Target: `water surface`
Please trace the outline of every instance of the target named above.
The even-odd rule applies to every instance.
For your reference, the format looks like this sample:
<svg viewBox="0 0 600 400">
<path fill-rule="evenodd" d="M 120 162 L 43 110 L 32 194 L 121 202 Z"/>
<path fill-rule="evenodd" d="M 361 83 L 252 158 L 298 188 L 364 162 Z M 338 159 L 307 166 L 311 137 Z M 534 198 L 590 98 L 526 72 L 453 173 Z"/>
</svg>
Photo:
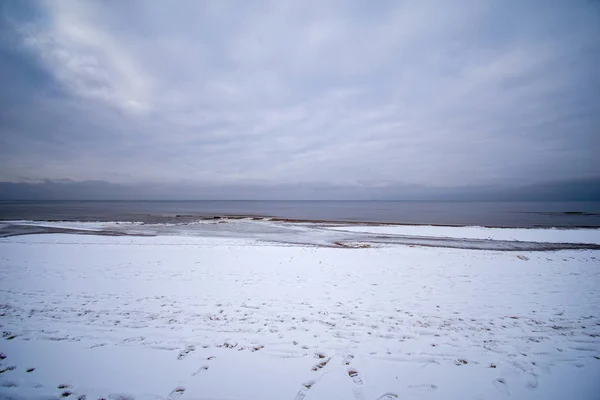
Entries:
<svg viewBox="0 0 600 400">
<path fill-rule="evenodd" d="M 49 220 L 72 221 L 137 221 L 155 223 L 218 216 L 238 215 L 251 216 L 265 216 L 291 219 L 410 224 L 455 225 L 472 225 L 498 227 L 600 227 L 600 202 L 454 202 L 412 201 L 0 201 L 0 220 Z"/>
</svg>

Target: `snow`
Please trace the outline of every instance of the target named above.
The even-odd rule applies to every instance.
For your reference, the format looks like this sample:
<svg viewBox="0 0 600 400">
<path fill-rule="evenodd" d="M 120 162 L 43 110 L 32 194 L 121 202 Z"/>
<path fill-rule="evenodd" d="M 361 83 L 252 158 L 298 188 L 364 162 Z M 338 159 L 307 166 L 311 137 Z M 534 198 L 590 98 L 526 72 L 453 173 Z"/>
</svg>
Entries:
<svg viewBox="0 0 600 400">
<path fill-rule="evenodd" d="M 6 357 L 0 364 L 0 398 L 29 399 L 62 398 L 63 393 L 71 392 L 66 398 L 107 399 L 358 399 L 596 399 L 600 388 L 600 250 L 509 252 L 393 245 L 354 249 L 284 244 L 232 237 L 200 237 L 186 236 L 124 237 L 54 234 L 0 238 L 0 322 L 3 333 L 0 350 Z M 507 230 L 485 230 L 486 234 L 501 238 Z M 550 234 L 529 230 L 530 240 Z M 459 238 L 471 228 L 454 228 Z M 369 232 L 386 227 L 358 227 Z"/>
</svg>

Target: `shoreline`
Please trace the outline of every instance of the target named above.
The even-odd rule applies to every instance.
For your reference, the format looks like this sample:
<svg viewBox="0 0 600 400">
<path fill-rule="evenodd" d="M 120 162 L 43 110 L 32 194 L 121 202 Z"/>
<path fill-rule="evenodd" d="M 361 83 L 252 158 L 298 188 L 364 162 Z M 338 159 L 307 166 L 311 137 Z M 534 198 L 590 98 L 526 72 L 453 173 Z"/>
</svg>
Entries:
<svg viewBox="0 0 600 400">
<path fill-rule="evenodd" d="M 185 222 L 152 224 L 139 222 L 87 222 L 13 221 L 0 223 L 0 238 L 31 235 L 50 234 L 143 237 L 193 237 L 242 239 L 299 246 L 311 246 L 341 248 L 363 248 L 387 246 L 416 246 L 436 248 L 450 248 L 476 250 L 517 251 L 596 250 L 600 250 L 600 229 L 499 228 L 422 225 L 376 224 L 366 223 L 339 223 L 271 218 L 233 216 L 206 218 Z"/>
<path fill-rule="evenodd" d="M 561 230 L 584 229 L 594 230 L 600 229 L 600 225 L 577 225 L 561 226 L 535 225 L 524 226 L 516 225 L 502 225 L 486 224 L 482 225 L 464 224 L 418 223 L 397 222 L 389 221 L 383 222 L 379 221 L 359 220 L 321 219 L 295 218 L 248 214 L 249 215 L 237 214 L 225 214 L 201 216 L 197 215 L 188 215 L 180 214 L 172 216 L 168 216 L 147 214 L 146 218 L 96 219 L 16 219 L 0 218 L 0 223 L 11 223 L 15 222 L 38 223 L 42 222 L 57 223 L 137 223 L 147 225 L 170 224 L 188 224 L 196 222 L 211 221 L 244 220 L 278 222 L 294 224 L 311 224 L 365 226 L 410 226 L 453 227 L 457 228 L 468 227 L 473 227 L 495 229 L 552 229 Z"/>
</svg>

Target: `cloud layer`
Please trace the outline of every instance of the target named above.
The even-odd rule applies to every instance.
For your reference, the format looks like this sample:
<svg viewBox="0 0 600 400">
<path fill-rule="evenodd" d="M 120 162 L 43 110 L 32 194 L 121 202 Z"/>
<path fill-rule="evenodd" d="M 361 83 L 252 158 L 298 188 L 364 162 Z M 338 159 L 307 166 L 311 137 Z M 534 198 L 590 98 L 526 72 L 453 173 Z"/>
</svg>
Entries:
<svg viewBox="0 0 600 400">
<path fill-rule="evenodd" d="M 587 179 L 600 176 L 600 72 L 600 3 L 582 0 L 541 2 L 467 1 L 456 3 L 440 1 L 406 2 L 289 1 L 227 2 L 180 1 L 168 5 L 160 1 L 101 2 L 97 1 L 2 2 L 0 33 L 0 181 L 19 182 L 68 179 L 76 181 L 100 180 L 120 185 L 239 186 L 383 187 L 412 186 L 451 188 L 479 185 L 529 185 L 543 182 Z"/>
</svg>

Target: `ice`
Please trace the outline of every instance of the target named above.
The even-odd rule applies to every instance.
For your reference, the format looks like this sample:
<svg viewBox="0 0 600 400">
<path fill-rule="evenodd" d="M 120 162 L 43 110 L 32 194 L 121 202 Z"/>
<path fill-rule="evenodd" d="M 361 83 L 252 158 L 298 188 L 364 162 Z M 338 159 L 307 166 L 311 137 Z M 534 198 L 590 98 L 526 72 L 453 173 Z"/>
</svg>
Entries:
<svg viewBox="0 0 600 400">
<path fill-rule="evenodd" d="M 443 237 L 473 239 L 482 239 L 550 243 L 587 243 L 600 244 L 600 229 L 594 228 L 566 229 L 546 228 L 542 229 L 522 228 L 501 228 L 471 227 L 459 227 L 418 225 L 403 225 L 373 226 L 347 225 L 338 227 L 331 227 L 330 229 L 343 231 L 380 234 L 407 235 L 430 237 Z"/>
<path fill-rule="evenodd" d="M 439 247 L 492 250 L 539 251 L 569 249 L 600 249 L 600 229 L 506 229 L 474 227 L 410 226 L 397 225 L 371 226 L 352 224 L 296 223 L 245 218 L 239 219 L 206 220 L 181 223 L 154 224 L 107 222 L 56 222 L 8 221 L 0 226 L 0 237 L 31 234 L 54 233 L 155 236 L 163 236 L 248 239 L 288 244 L 346 247 L 356 247 L 377 246 L 383 244 L 400 244 Z"/>
</svg>

